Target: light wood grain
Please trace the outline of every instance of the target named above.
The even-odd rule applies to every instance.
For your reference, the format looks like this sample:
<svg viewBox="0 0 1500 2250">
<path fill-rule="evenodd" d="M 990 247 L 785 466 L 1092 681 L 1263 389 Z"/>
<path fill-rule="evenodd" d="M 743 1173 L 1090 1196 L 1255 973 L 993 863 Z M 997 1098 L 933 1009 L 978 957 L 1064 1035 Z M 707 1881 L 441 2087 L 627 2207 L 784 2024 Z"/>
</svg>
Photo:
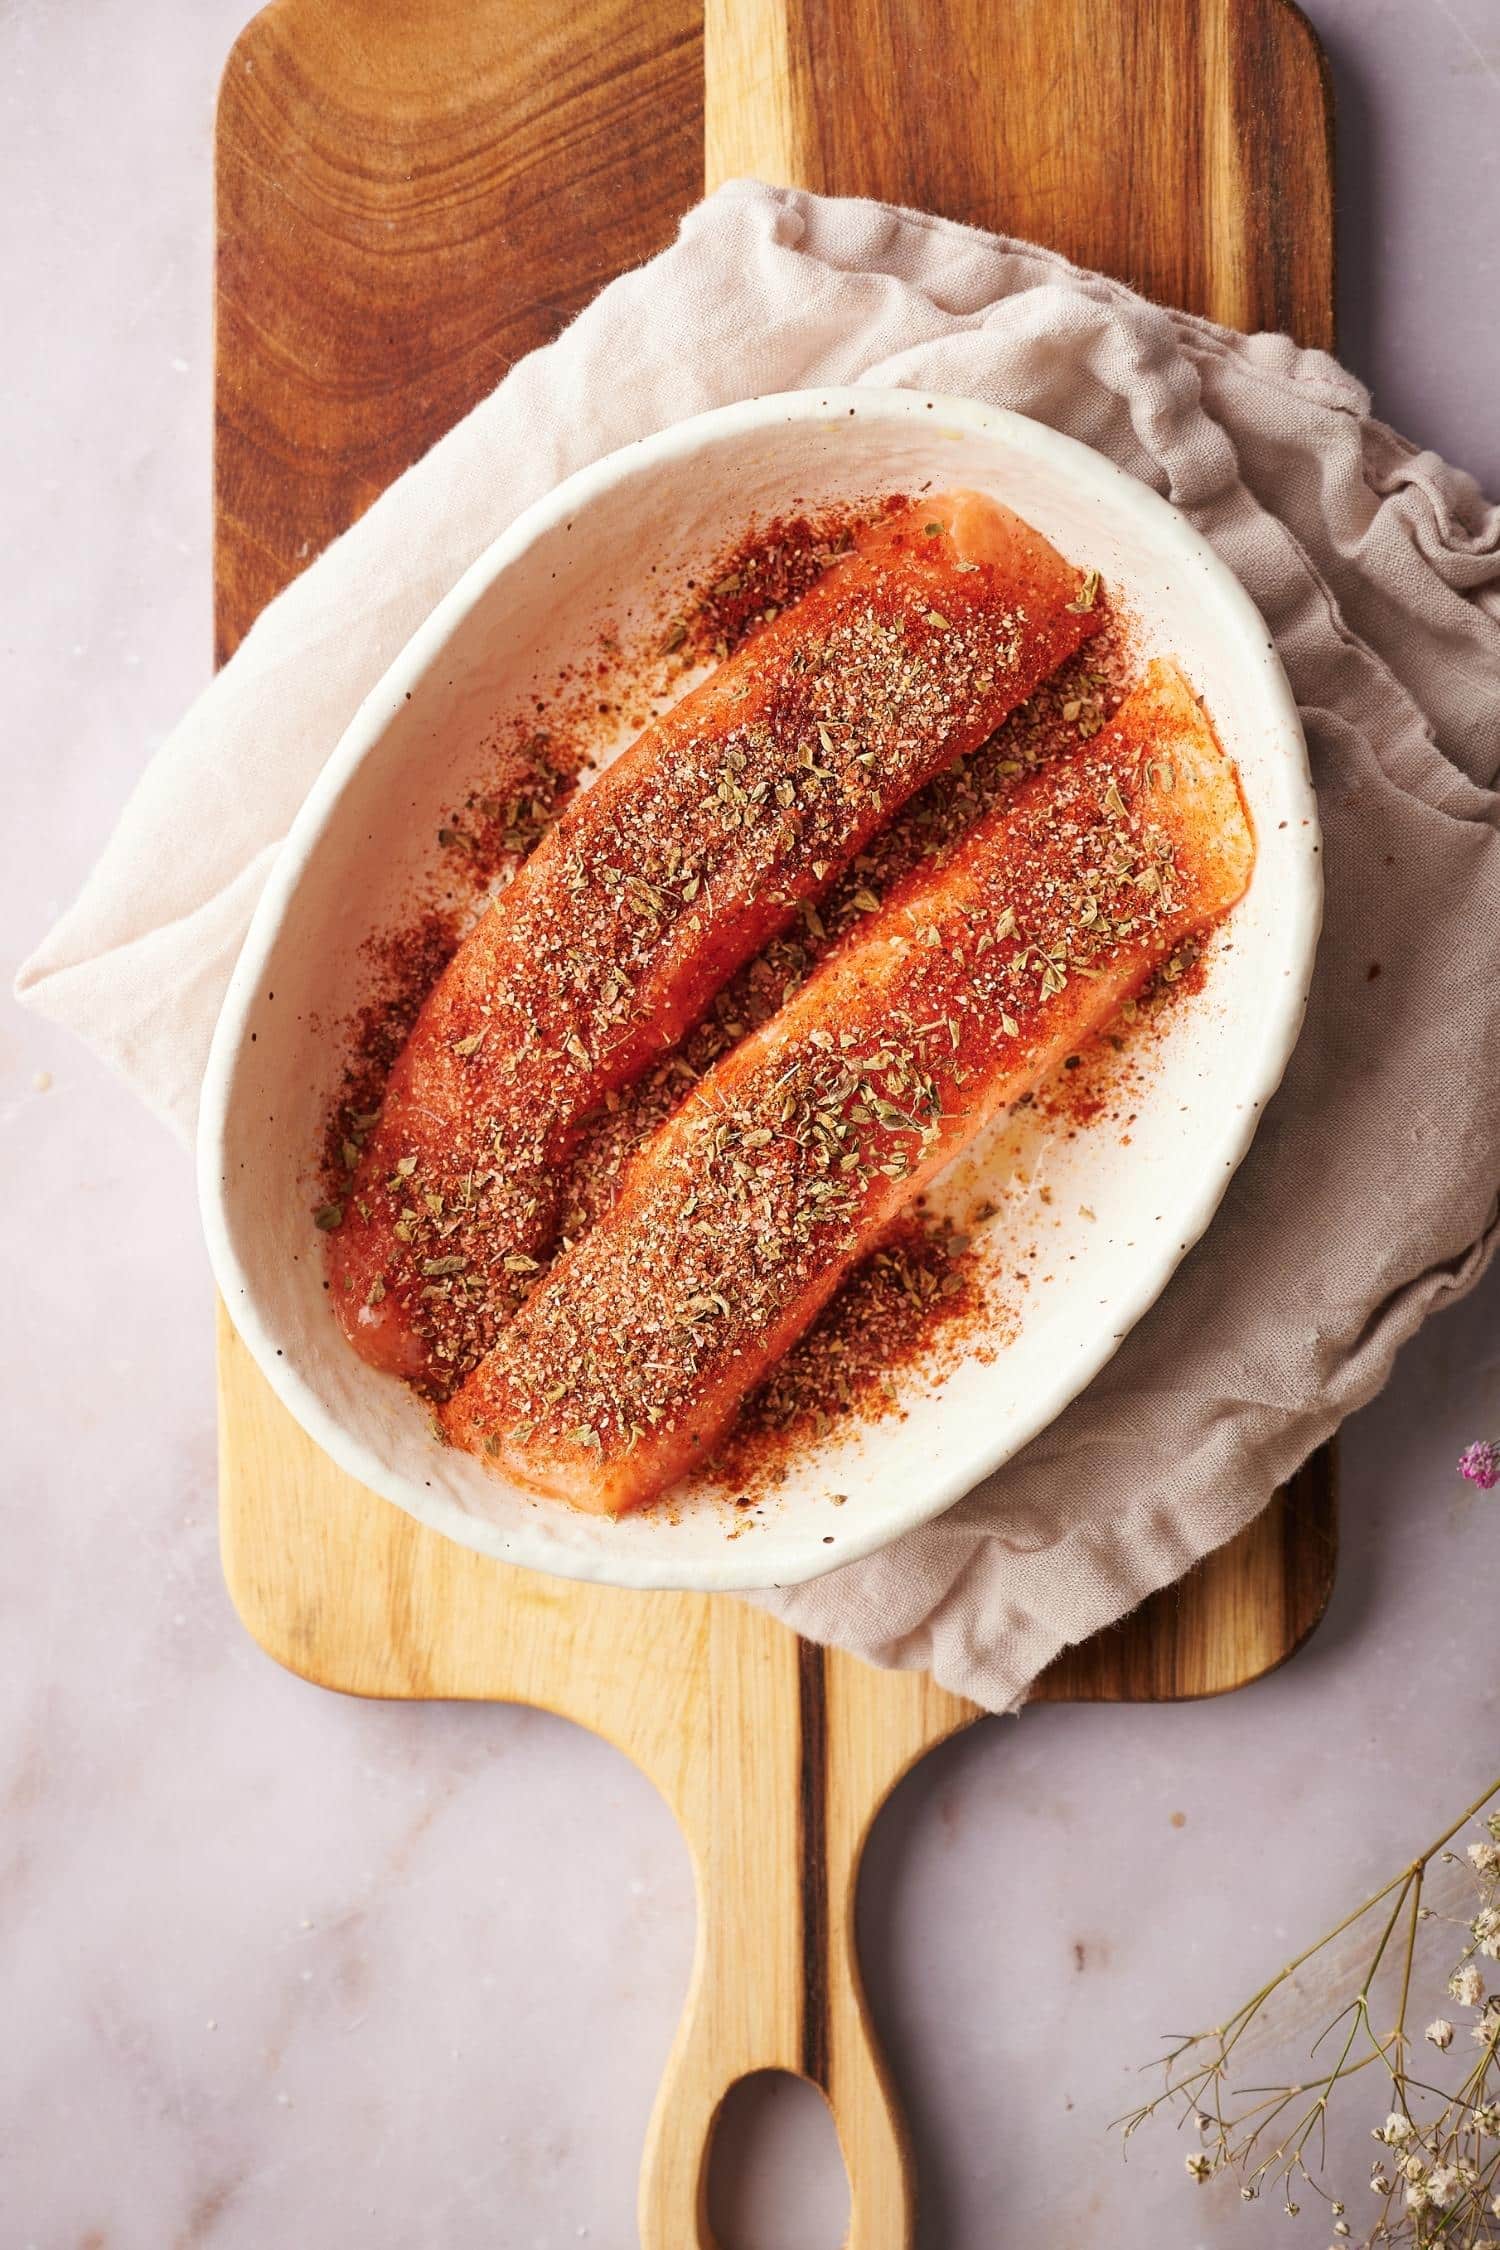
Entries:
<svg viewBox="0 0 1500 2250">
<path fill-rule="evenodd" d="M 701 183 L 701 17 L 695 0 L 569 0 L 274 0 L 242 33 L 225 66 L 217 123 L 215 572 L 217 643 L 222 662 L 268 599 L 497 381 L 515 358 L 550 339 L 613 276 L 664 246 Z"/>
<path fill-rule="evenodd" d="M 566 12 L 531 0 L 276 0 L 241 35 L 226 69 L 217 130 L 216 636 L 227 655 L 269 597 L 533 344 L 543 341 L 614 272 L 664 243 L 700 184 L 741 173 L 912 203 L 1041 240 L 1190 309 L 1331 343 L 1332 239 L 1326 79 L 1315 41 L 1284 0 L 707 0 L 583 0 Z M 851 2176 L 853 2250 L 898 2250 L 912 2238 L 912 2186 L 897 2113 L 864 2013 L 853 1931 L 858 1862 L 871 1819 L 902 1771 L 976 1712 L 920 1675 L 883 1673 L 808 1646 L 745 1605 L 683 1594 L 634 1595 L 555 1582 L 484 1561 L 423 1530 L 340 1474 L 285 1416 L 221 1317 L 221 1502 L 225 1574 L 245 1625 L 277 1659 L 308 1678 L 355 1694 L 516 1700 L 564 1712 L 618 1745 L 650 1774 L 685 1827 L 701 1903 L 697 1967 L 649 2135 L 639 2211 L 646 2250 L 707 2244 L 702 2188 L 713 2115 L 735 2077 L 766 2064 L 803 2072 L 829 2094 Z M 1226 1690 L 1280 1662 L 1317 1622 L 1332 1578 L 1332 1482 L 1328 1460 L 1312 1465 L 1251 1530 L 1119 1627 L 1061 1658 L 1037 1686 L 1041 1699 L 1156 1698 Z"/>
<path fill-rule="evenodd" d="M 681 1824 L 693 1857 L 700 1913 L 690 1992 L 655 2107 L 642 2170 L 640 2224 L 644 2250 L 683 2250 L 709 2240 L 703 2202 L 713 2121 L 727 2091 L 746 2072 L 778 2066 L 808 2076 L 827 2093 L 852 2180 L 851 2250 L 897 2250 L 908 2236 L 912 2190 L 900 2121 L 866 2013 L 857 1964 L 855 1906 L 859 1858 L 875 1811 L 916 1757 L 978 1714 L 921 1674 L 878 1673 L 848 1656 L 811 1648 L 761 1612 L 731 1599 L 592 1588 L 490 1565 L 400 1516 L 370 1554 L 370 1495 L 333 1465 L 276 1406 L 222 1308 L 219 1330 L 222 1548 L 227 1581 L 246 1627 L 286 1667 L 326 1686 L 369 1696 L 477 1698 L 533 1704 L 566 1714 L 624 1750 L 657 1785 Z"/>
<path fill-rule="evenodd" d="M 1333 337 L 1331 110 L 1326 66 L 1312 29 L 1286 0 L 706 0 L 707 98 L 705 136 L 712 181 L 747 172 L 820 191 L 888 198 L 1045 244 L 1161 299 L 1238 326 L 1284 328 L 1306 343 L 1329 347 Z"/>
</svg>

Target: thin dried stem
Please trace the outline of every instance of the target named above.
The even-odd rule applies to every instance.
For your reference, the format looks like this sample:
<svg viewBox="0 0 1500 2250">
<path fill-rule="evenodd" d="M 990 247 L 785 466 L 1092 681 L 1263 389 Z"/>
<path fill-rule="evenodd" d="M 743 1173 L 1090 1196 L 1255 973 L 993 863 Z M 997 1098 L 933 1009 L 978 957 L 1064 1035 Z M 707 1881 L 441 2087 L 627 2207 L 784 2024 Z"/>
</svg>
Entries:
<svg viewBox="0 0 1500 2250">
<path fill-rule="evenodd" d="M 1382 2067 L 1390 2084 L 1390 2115 L 1372 2129 L 1380 2149 L 1370 2181 L 1382 2201 L 1365 2245 L 1404 2245 L 1409 2250 L 1500 2250 L 1500 2106 L 1486 2092 L 1500 2045 L 1500 1998 L 1486 1999 L 1475 1956 L 1500 1954 L 1500 1812 L 1485 1823 L 1490 1842 L 1472 1846 L 1467 1861 L 1445 1847 L 1500 1794 L 1498 1780 L 1415 1859 L 1273 1977 L 1212 2031 L 1175 2036 L 1161 2062 L 1163 2090 L 1117 2123 L 1126 2138 L 1165 2108 L 1197 2123 L 1204 2144 L 1185 2161 L 1195 2180 L 1231 2171 L 1250 2200 L 1277 2184 L 1290 2214 L 1304 2186 L 1332 2202 L 1341 2239 L 1350 2235 L 1343 2206 L 1323 2184 L 1329 2109 L 1340 2088 L 1374 2066 Z M 1310 1961 L 1390 1901 L 1356 1989 L 1313 2041 L 1312 2054 L 1341 2031 L 1342 2041 L 1331 2067 L 1297 2084 L 1230 2087 L 1232 2058 L 1274 1997 Z M 1472 2014 L 1480 2052 L 1450 2091 L 1411 2070 L 1413 2038 L 1408 2025 L 1421 1938 L 1452 1924 L 1466 1939 L 1448 1984 L 1449 2000 Z M 1427 1872 L 1437 1857 L 1475 1880 L 1480 1904 L 1467 1919 L 1438 1913 L 1426 1902 Z M 1394 2024 L 1384 2038 L 1376 2032 L 1371 2013 L 1376 1982 L 1389 1962 L 1398 1980 Z M 1457 2034 L 1445 2022 L 1433 2044 L 1445 2048 Z"/>
</svg>

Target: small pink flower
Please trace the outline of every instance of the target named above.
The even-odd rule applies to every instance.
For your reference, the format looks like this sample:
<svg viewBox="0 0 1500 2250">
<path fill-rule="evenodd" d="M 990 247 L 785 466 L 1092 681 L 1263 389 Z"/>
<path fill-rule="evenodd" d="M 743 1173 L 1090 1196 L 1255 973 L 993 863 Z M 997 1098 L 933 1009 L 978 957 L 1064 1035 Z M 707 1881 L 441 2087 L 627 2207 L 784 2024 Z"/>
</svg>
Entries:
<svg viewBox="0 0 1500 2250">
<path fill-rule="evenodd" d="M 1479 1440 L 1469 1446 L 1457 1462 L 1458 1473 L 1484 1491 L 1492 1490 L 1500 1481 L 1500 1445 L 1488 1440 Z"/>
</svg>

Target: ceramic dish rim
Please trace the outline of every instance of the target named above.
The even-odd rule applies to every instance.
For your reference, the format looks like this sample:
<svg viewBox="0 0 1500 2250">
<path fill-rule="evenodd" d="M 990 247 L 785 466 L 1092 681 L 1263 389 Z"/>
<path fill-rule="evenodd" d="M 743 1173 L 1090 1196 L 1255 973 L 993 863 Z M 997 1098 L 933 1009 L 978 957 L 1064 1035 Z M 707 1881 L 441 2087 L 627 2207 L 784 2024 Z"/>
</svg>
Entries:
<svg viewBox="0 0 1500 2250">
<path fill-rule="evenodd" d="M 770 394 L 713 409 L 636 440 L 575 472 L 528 507 L 478 556 L 408 640 L 360 704 L 298 809 L 259 898 L 221 1005 L 203 1081 L 197 1138 L 198 1198 L 213 1275 L 233 1325 L 281 1403 L 338 1467 L 434 1531 L 493 1559 L 573 1580 L 641 1589 L 744 1590 L 806 1582 L 865 1557 L 946 1511 L 1036 1437 L 1086 1388 L 1157 1299 L 1212 1219 L 1280 1080 L 1301 1031 L 1321 920 L 1322 882 L 1318 815 L 1298 708 L 1267 628 L 1249 594 L 1200 533 L 1164 497 L 1079 441 L 1011 410 L 939 393 L 856 386 Z M 1201 1188 L 1183 1207 L 1174 1255 L 1143 1261 L 1141 1285 L 1115 1299 L 1113 1319 L 1089 1352 L 1059 1355 L 1061 1373 L 1012 1418 L 986 1466 L 976 1471 L 970 1458 L 852 1526 L 833 1557 L 814 1551 L 785 1567 L 764 1560 L 772 1526 L 745 1551 L 725 1540 L 723 1555 L 686 1554 L 677 1570 L 655 1550 L 623 1539 L 611 1553 L 606 1537 L 584 1549 L 555 1548 L 544 1517 L 516 1528 L 451 1510 L 456 1520 L 439 1524 L 410 1480 L 386 1468 L 355 1430 L 332 1412 L 279 1346 L 234 1247 L 225 1165 L 231 1089 L 265 958 L 353 777 L 500 574 L 523 559 L 536 541 L 630 474 L 684 460 L 746 430 L 850 415 L 876 419 L 935 418 L 1029 455 L 1142 519 L 1155 546 L 1176 549 L 1201 575 L 1194 593 L 1213 596 L 1259 680 L 1268 735 L 1288 759 L 1287 790 L 1303 799 L 1305 851 L 1284 869 L 1284 997 L 1262 1019 L 1247 1067 L 1248 1099 L 1204 1158 Z"/>
</svg>

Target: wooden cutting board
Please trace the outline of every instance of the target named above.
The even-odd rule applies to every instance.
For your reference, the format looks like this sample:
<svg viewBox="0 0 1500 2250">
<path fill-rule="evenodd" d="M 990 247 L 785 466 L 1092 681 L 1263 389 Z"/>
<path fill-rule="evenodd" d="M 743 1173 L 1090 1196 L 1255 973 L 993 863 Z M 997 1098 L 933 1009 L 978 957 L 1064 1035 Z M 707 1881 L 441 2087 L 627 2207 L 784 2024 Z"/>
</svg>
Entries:
<svg viewBox="0 0 1500 2250">
<path fill-rule="evenodd" d="M 894 199 L 1042 241 L 1174 304 L 1328 347 L 1333 321 L 1329 90 L 1316 38 L 1286 0 L 705 0 L 390 0 L 274 0 L 238 39 L 226 69 L 217 122 L 216 630 L 222 661 L 270 598 L 527 350 L 547 340 L 613 274 L 663 245 L 702 186 L 737 174 Z M 225 1574 L 244 1623 L 274 1657 L 311 1680 L 361 1695 L 509 1699 L 554 1709 L 595 1729 L 642 1765 L 671 1802 L 693 1849 L 701 1904 L 696 1971 L 647 2142 L 639 2210 L 645 2250 L 705 2245 L 705 2157 L 719 2100 L 744 2071 L 778 2066 L 807 2075 L 829 2096 L 852 2184 L 852 2250 L 898 2250 L 912 2239 L 912 2184 L 899 2120 L 867 2021 L 854 1951 L 854 1891 L 865 1833 L 892 1784 L 923 1751 L 980 1714 L 920 1675 L 882 1673 L 809 1644 L 732 1598 L 614 1592 L 530 1576 L 445 1543 L 343 1476 L 292 1423 L 220 1316 L 221 1504 Z M 1335 1560 L 1333 1473 L 1324 1453 L 1238 1539 L 1117 1628 L 1058 1660 L 1035 1690 L 1041 1700 L 1151 1699 L 1214 1693 L 1253 1679 L 1293 1651 L 1324 1610 Z"/>
</svg>

